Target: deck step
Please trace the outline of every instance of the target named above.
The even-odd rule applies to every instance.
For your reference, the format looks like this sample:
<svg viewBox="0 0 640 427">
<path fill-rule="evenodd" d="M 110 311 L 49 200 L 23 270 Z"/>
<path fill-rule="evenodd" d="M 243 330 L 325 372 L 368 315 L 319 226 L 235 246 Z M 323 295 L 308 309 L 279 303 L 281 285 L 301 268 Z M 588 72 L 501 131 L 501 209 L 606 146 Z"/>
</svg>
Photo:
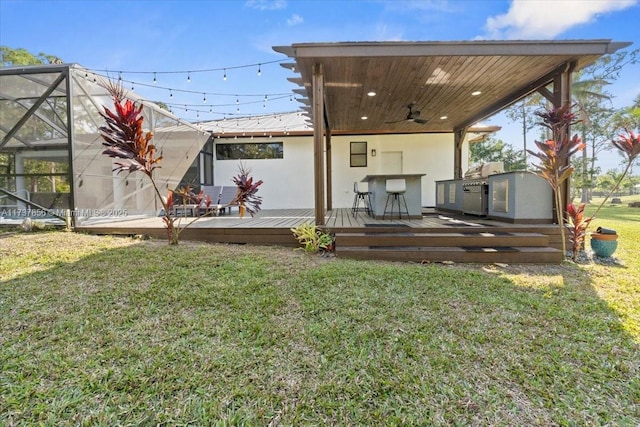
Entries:
<svg viewBox="0 0 640 427">
<path fill-rule="evenodd" d="M 494 247 L 464 246 L 466 247 L 416 246 L 378 247 L 362 246 L 340 247 L 336 244 L 336 256 L 343 258 L 414 262 L 442 262 L 446 261 L 480 263 L 553 263 L 560 264 L 563 258 L 561 251 L 550 247 L 532 247 L 528 246 Z"/>
<path fill-rule="evenodd" d="M 336 233 L 336 247 L 342 247 L 361 246 L 378 247 L 416 246 L 437 247 L 460 247 L 464 246 L 497 247 L 512 247 L 516 246 L 545 247 L 549 246 L 549 237 L 545 234 L 525 232 L 501 232 L 497 231 L 487 232 L 445 232 L 417 233 L 409 231 L 405 232 L 361 233 Z"/>
</svg>

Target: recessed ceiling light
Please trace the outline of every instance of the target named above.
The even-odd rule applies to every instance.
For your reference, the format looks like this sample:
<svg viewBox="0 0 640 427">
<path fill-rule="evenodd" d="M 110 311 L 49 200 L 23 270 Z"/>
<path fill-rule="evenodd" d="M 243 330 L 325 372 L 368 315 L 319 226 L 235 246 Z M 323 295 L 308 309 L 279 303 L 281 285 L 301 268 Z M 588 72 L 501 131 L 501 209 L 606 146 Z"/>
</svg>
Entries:
<svg viewBox="0 0 640 427">
<path fill-rule="evenodd" d="M 445 120 L 448 119 L 448 116 L 444 115 L 440 117 L 441 120 Z"/>
<path fill-rule="evenodd" d="M 470 94 L 473 96 L 477 96 L 481 94 L 482 92 L 478 90 L 479 91 L 475 91 Z"/>
<path fill-rule="evenodd" d="M 370 97 L 376 96 L 376 92 L 375 91 L 371 91 L 366 94 Z"/>
<path fill-rule="evenodd" d="M 369 118 L 366 116 L 362 116 L 361 118 L 362 120 L 366 120 Z"/>
</svg>

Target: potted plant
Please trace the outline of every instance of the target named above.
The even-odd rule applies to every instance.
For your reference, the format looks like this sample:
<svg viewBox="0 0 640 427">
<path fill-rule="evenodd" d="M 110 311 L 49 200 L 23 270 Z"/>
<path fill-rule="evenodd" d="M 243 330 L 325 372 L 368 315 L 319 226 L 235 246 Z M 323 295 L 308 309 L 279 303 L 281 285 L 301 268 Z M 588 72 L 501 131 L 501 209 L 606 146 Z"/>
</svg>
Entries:
<svg viewBox="0 0 640 427">
<path fill-rule="evenodd" d="M 263 182 L 262 180 L 256 181 L 250 176 L 251 169 L 240 162 L 238 174 L 232 178 L 237 187 L 237 194 L 233 202 L 238 203 L 240 218 L 244 217 L 245 211 L 249 213 L 252 217 L 261 209 L 260 207 L 262 200 L 261 196 L 256 195 L 258 188 Z"/>
</svg>

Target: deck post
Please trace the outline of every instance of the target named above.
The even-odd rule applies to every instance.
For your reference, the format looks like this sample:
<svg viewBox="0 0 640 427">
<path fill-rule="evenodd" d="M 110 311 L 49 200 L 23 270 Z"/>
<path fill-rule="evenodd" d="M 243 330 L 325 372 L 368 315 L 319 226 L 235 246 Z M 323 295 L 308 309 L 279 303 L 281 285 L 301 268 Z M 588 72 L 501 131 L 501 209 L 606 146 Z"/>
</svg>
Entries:
<svg viewBox="0 0 640 427">
<path fill-rule="evenodd" d="M 563 72 L 559 73 L 554 79 L 553 86 L 553 102 L 554 108 L 559 108 L 567 104 L 571 104 L 572 100 L 571 90 L 572 78 L 572 73 L 575 67 L 575 63 L 569 63 Z M 559 188 L 563 207 L 567 206 L 568 200 L 570 200 L 570 183 L 571 177 L 568 179 L 561 183 L 560 190 Z M 571 138 L 571 130 L 569 125 L 564 130 L 564 134 L 559 136 L 561 138 Z M 555 212 L 554 218 L 558 222 L 559 213 Z M 568 166 L 570 159 L 567 160 L 564 166 Z"/>
<path fill-rule="evenodd" d="M 466 127 L 462 128 L 456 129 L 454 131 L 454 179 L 462 179 L 462 146 L 467 132 L 467 128 Z"/>
<path fill-rule="evenodd" d="M 313 68 L 312 85 L 313 100 L 312 101 L 312 115 L 314 139 L 314 183 L 315 205 L 315 224 L 320 226 L 325 224 L 325 205 L 324 182 L 325 176 L 323 151 L 324 133 L 324 78 L 322 64 L 316 63 Z"/>
<path fill-rule="evenodd" d="M 333 210 L 332 201 L 332 172 L 331 149 L 331 128 L 327 122 L 325 142 L 326 150 L 325 160 L 326 164 L 326 192 L 327 210 Z"/>
</svg>

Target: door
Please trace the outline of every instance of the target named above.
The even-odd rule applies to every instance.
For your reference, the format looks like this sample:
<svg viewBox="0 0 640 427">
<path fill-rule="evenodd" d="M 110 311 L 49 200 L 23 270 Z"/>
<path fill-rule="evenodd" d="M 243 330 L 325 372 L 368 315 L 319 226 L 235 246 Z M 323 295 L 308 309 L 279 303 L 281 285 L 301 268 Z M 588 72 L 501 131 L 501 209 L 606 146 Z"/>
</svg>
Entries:
<svg viewBox="0 0 640 427">
<path fill-rule="evenodd" d="M 402 174 L 402 151 L 385 151 L 381 153 L 381 168 L 383 174 Z"/>
</svg>

